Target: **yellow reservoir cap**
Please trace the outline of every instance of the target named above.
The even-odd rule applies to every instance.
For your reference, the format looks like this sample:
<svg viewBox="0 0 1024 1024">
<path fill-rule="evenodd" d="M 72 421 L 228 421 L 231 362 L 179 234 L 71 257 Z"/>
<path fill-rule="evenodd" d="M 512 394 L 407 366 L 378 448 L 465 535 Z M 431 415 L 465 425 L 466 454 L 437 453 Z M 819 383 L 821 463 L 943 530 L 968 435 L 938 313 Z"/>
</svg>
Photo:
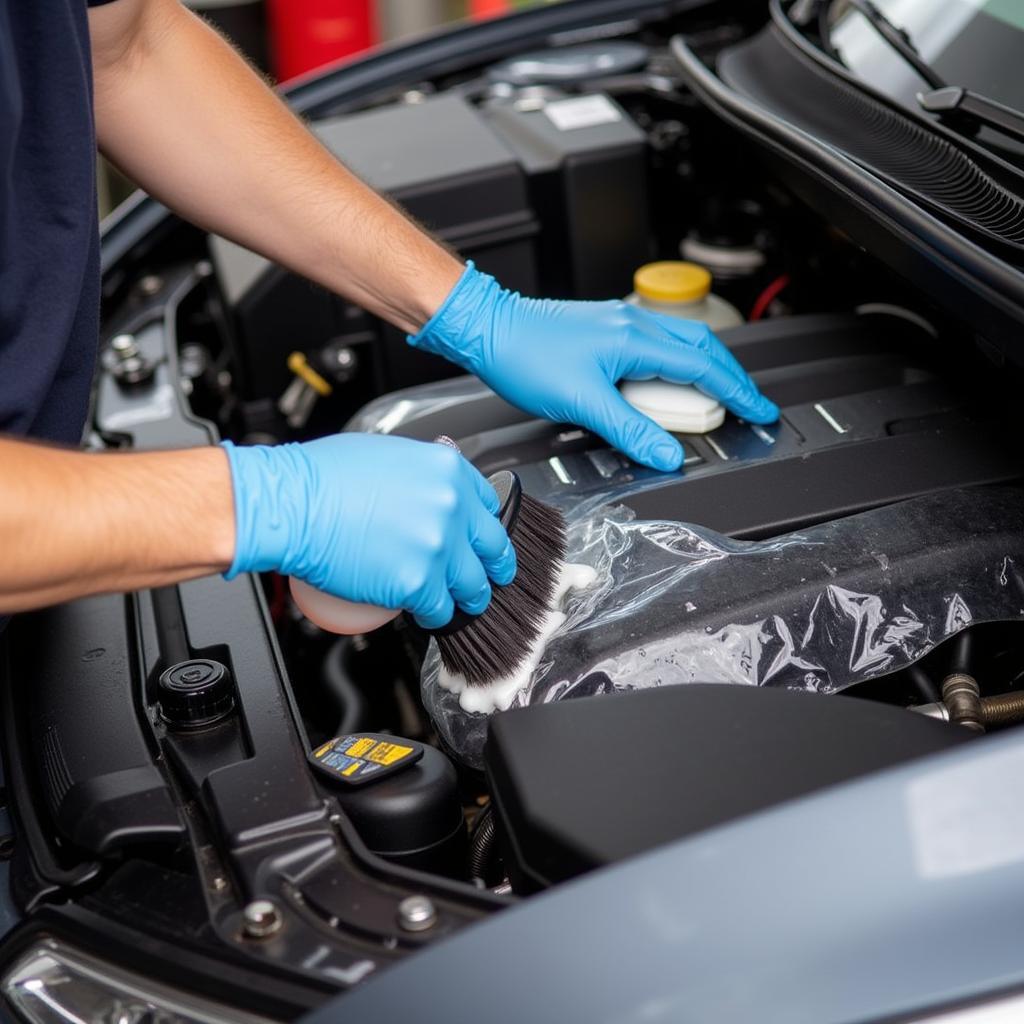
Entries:
<svg viewBox="0 0 1024 1024">
<path fill-rule="evenodd" d="M 698 264 L 682 261 L 660 261 L 642 265 L 634 274 L 634 290 L 641 297 L 652 301 L 669 303 L 698 301 L 709 293 L 712 281 L 710 272 Z"/>
</svg>

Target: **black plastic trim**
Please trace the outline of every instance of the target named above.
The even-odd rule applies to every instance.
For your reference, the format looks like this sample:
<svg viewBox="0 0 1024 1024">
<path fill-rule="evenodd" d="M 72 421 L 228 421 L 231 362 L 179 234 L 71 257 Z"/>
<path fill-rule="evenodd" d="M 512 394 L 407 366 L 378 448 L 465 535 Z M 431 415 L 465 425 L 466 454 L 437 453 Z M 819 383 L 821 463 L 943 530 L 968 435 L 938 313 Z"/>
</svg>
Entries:
<svg viewBox="0 0 1024 1024">
<path fill-rule="evenodd" d="M 987 340 L 1015 361 L 1024 365 L 1024 348 L 1019 337 L 1024 321 L 1024 276 L 1015 268 L 994 256 L 912 202 L 839 151 L 828 146 L 727 87 L 694 53 L 681 36 L 672 39 L 670 48 L 681 66 L 683 76 L 699 99 L 725 121 L 758 141 L 800 197 L 905 277 L 919 284 L 957 316 L 970 319 Z"/>
<path fill-rule="evenodd" d="M 701 509 L 701 523 L 714 530 L 743 540 L 775 536 L 898 501 L 953 488 L 1017 482 L 1024 473 L 1024 454 L 1002 442 L 990 428 L 970 427 L 955 431 L 931 430 L 848 443 L 779 460 L 741 464 L 728 471 L 685 479 L 675 485 L 686 507 Z M 622 499 L 641 518 L 665 518 L 669 487 L 644 491 Z"/>
<path fill-rule="evenodd" d="M 1017 262 L 1024 259 L 1024 176 L 1003 164 L 996 168 L 983 153 L 966 151 L 958 139 L 908 117 L 902 110 L 882 101 L 810 58 L 793 40 L 774 25 L 744 43 L 721 53 L 717 62 L 717 73 L 730 87 L 763 104 L 822 142 L 832 145 L 866 167 L 873 174 L 992 249 Z"/>
<path fill-rule="evenodd" d="M 1019 178 L 1021 173 L 1019 169 L 1003 159 L 1000 155 L 981 145 L 971 138 L 953 131 L 940 121 L 916 107 L 905 106 L 895 101 L 869 83 L 859 78 L 843 65 L 815 46 L 803 35 L 786 15 L 779 0 L 769 0 L 769 10 L 772 23 L 793 47 L 821 69 L 842 80 L 878 102 L 927 129 L 954 145 L 971 152 L 975 158 Z"/>
</svg>

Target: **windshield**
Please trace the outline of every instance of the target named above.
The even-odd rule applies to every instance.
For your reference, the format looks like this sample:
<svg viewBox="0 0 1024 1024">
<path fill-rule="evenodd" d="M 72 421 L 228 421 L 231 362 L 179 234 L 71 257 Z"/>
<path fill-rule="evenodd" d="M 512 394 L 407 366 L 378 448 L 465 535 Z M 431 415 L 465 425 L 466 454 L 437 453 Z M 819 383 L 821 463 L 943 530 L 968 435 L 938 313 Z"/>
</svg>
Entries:
<svg viewBox="0 0 1024 1024">
<path fill-rule="evenodd" d="M 896 26 L 905 30 L 922 58 L 949 84 L 967 88 L 1024 112 L 1024 0 L 875 0 L 876 6 Z M 849 8 L 835 21 L 829 38 L 845 64 L 856 75 L 882 93 L 910 107 L 916 107 L 916 94 L 927 87 L 911 67 L 878 36 L 861 13 Z M 840 1 L 833 5 L 833 12 L 840 12 L 845 5 Z"/>
</svg>

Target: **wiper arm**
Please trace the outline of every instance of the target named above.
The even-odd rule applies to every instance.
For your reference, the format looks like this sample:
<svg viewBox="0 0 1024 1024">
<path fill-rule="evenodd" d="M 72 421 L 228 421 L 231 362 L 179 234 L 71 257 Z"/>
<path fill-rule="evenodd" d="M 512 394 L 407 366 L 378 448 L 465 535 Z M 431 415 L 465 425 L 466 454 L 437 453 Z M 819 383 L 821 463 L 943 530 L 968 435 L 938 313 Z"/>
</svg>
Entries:
<svg viewBox="0 0 1024 1024">
<path fill-rule="evenodd" d="M 1024 115 L 1014 109 L 965 88 L 954 86 L 947 86 L 916 95 L 917 102 L 924 110 L 944 116 L 952 114 L 962 115 L 1020 141 L 1024 141 Z"/>
<path fill-rule="evenodd" d="M 907 31 L 895 25 L 869 0 L 847 0 L 848 5 L 859 12 L 871 26 L 917 73 L 934 90 L 943 89 L 947 83 L 936 73 L 934 69 L 921 58 Z"/>
<path fill-rule="evenodd" d="M 848 6 L 858 11 L 883 40 L 930 86 L 930 90 L 916 94 L 917 103 L 927 112 L 938 114 L 940 118 L 956 121 L 970 121 L 974 127 L 983 125 L 1020 141 L 1024 141 L 1024 114 L 1012 108 L 963 87 L 948 85 L 934 69 L 922 59 L 906 30 L 895 25 L 883 14 L 871 0 L 846 0 Z M 831 8 L 833 0 L 826 0 L 820 11 L 826 12 Z M 823 41 L 830 46 L 827 30 L 823 34 Z"/>
</svg>

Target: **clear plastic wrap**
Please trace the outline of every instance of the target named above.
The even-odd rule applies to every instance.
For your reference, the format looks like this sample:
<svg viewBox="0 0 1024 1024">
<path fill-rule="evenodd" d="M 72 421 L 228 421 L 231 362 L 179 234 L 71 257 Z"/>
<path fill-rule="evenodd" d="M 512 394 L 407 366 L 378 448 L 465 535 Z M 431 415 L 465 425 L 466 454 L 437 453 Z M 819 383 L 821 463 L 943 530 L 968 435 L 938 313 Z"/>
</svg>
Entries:
<svg viewBox="0 0 1024 1024">
<path fill-rule="evenodd" d="M 352 418 L 345 427 L 345 431 L 389 434 L 410 423 L 443 412 L 463 409 L 469 404 L 494 398 L 494 392 L 478 378 L 473 376 L 461 376 L 426 385 L 421 385 L 386 394 L 366 404 Z"/>
<path fill-rule="evenodd" d="M 701 527 L 674 522 L 633 520 L 624 508 L 592 500 L 569 510 L 569 562 L 587 564 L 597 571 L 594 583 L 563 598 L 565 617 L 548 641 L 527 683 L 500 703 L 512 707 L 630 689 L 695 682 L 715 682 L 805 689 L 828 693 L 907 666 L 971 622 L 1024 619 L 1024 502 L 1018 490 L 994 488 L 951 492 L 914 499 L 763 542 L 738 542 Z M 465 763 L 480 767 L 488 715 L 464 711 L 459 695 L 441 686 L 439 657 L 432 644 L 422 671 L 424 703 L 446 745 Z"/>
</svg>

